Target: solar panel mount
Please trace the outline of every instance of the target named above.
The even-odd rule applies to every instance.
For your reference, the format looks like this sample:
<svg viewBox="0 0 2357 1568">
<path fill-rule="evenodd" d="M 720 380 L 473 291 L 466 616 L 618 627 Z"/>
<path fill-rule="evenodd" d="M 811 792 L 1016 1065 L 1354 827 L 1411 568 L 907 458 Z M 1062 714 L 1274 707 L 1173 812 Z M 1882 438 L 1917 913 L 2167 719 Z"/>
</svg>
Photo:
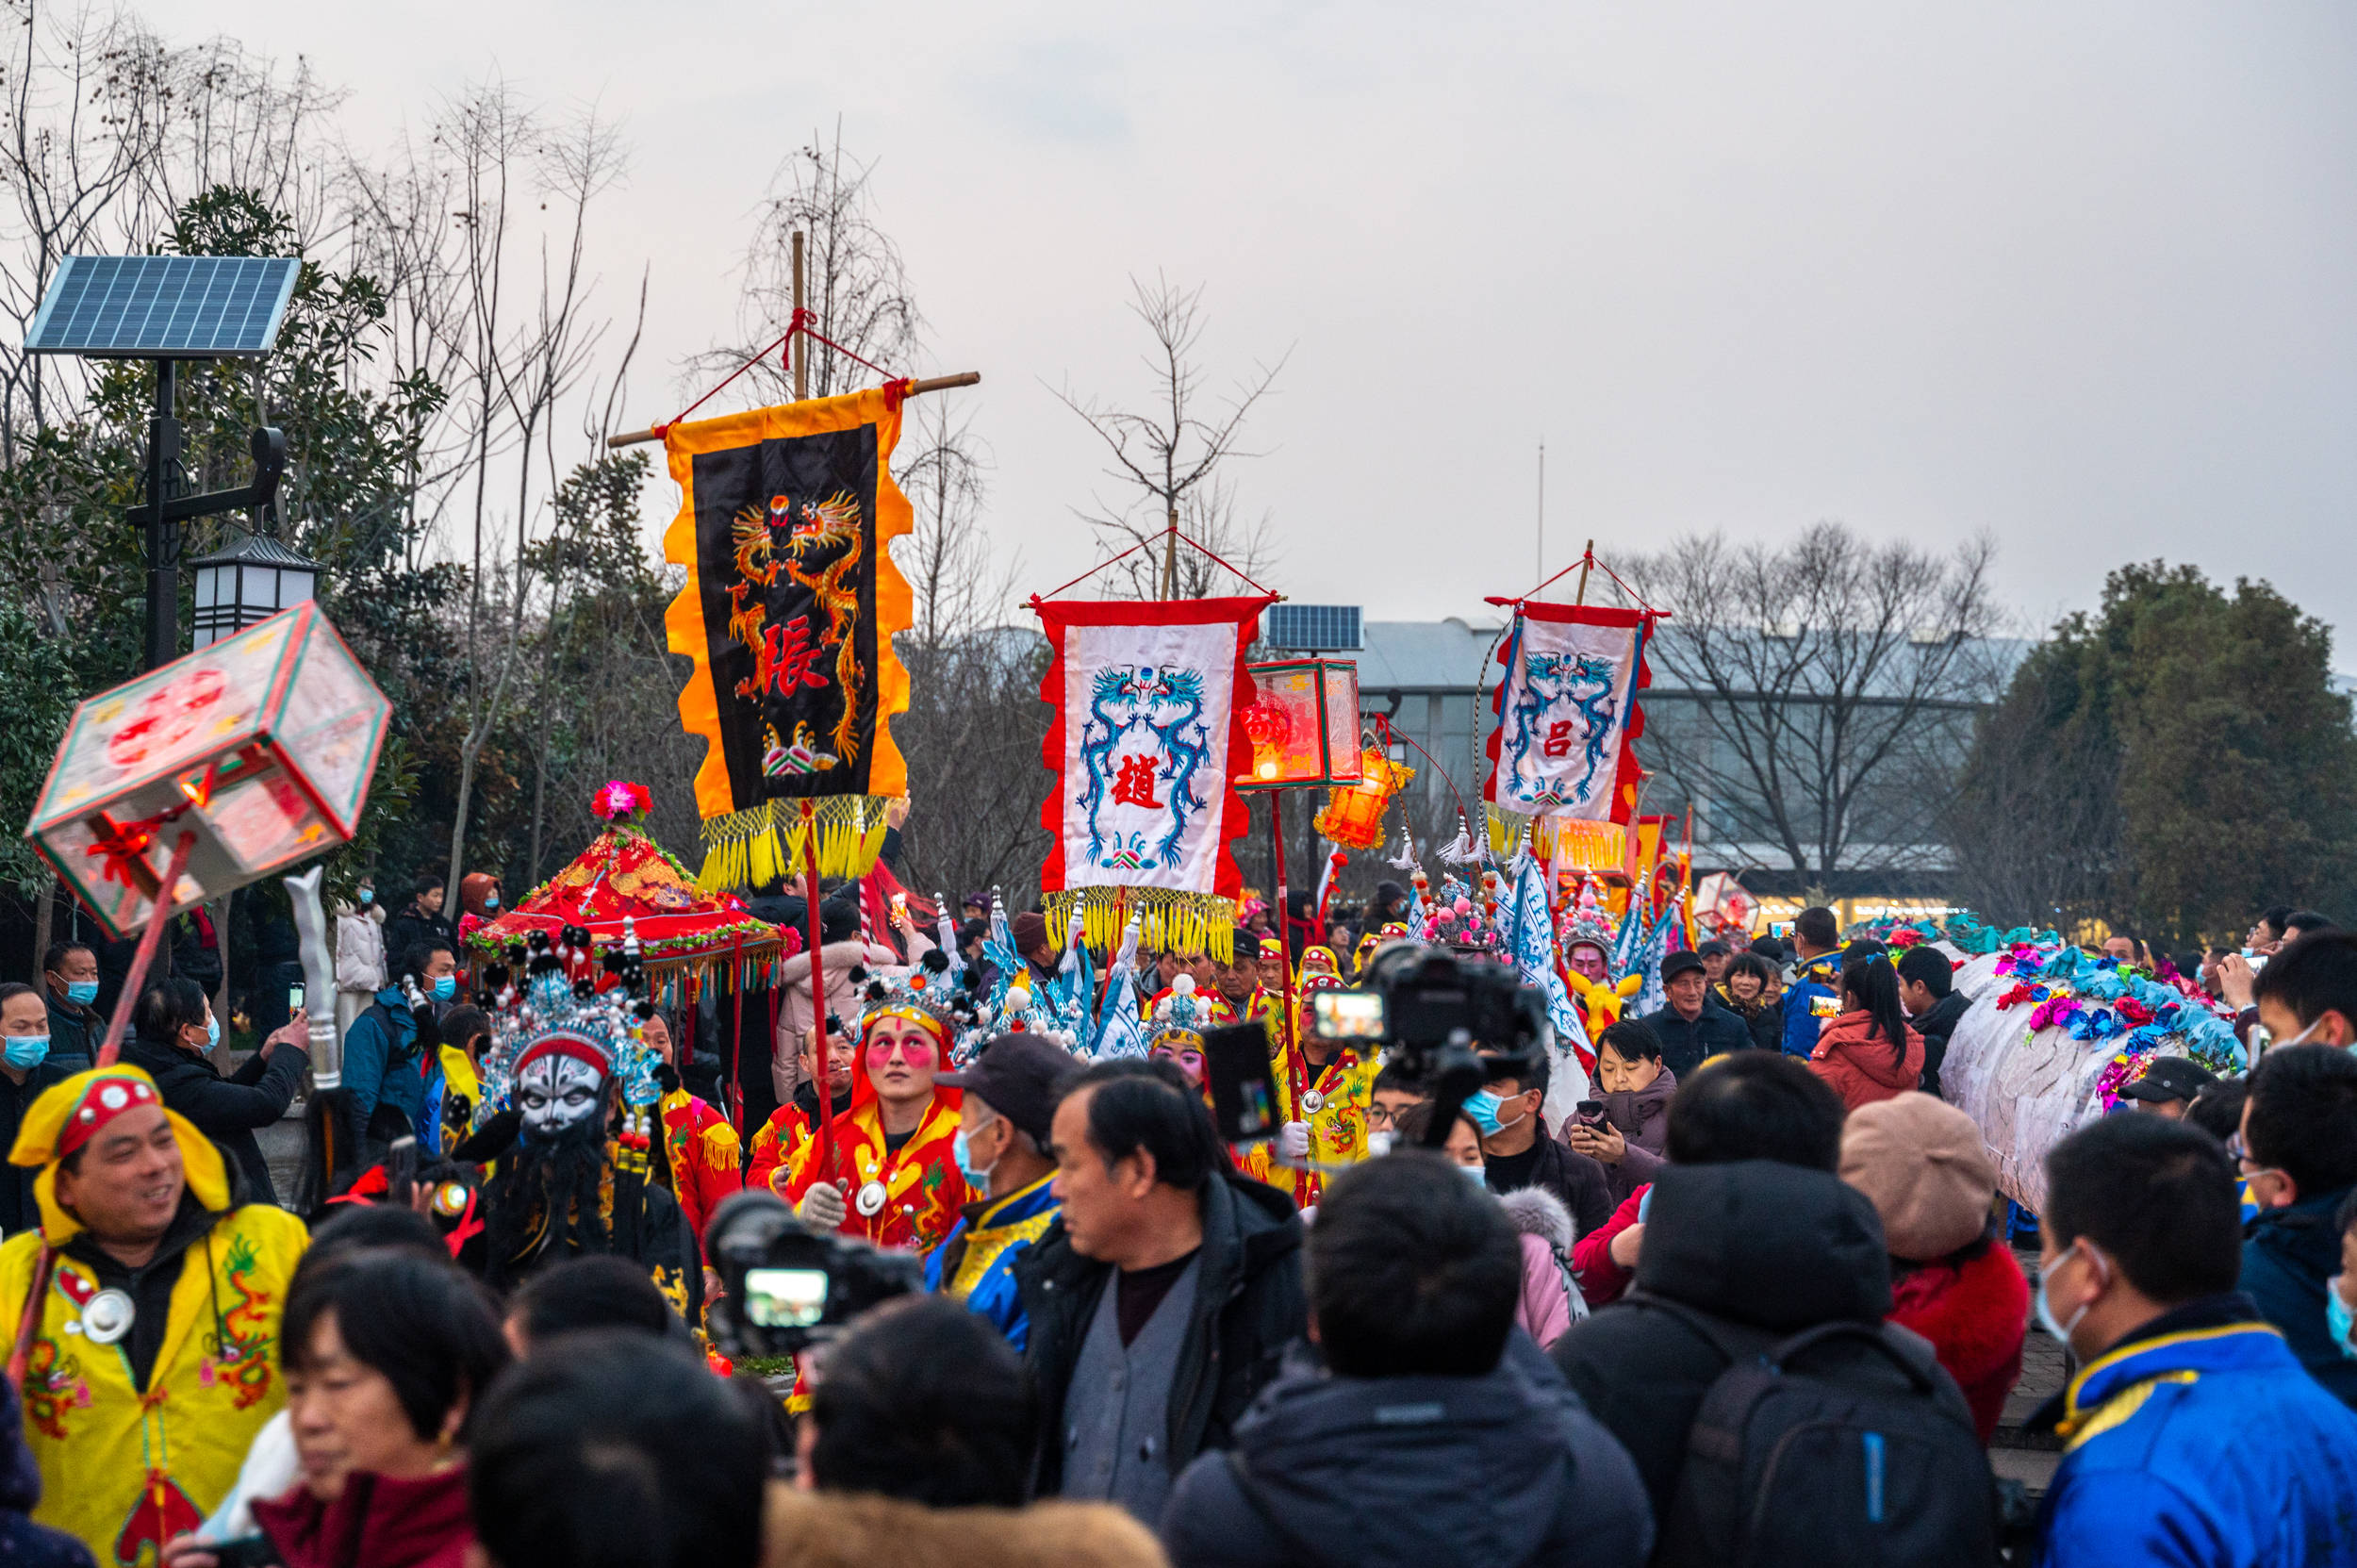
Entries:
<svg viewBox="0 0 2357 1568">
<path fill-rule="evenodd" d="M 161 359 L 246 357 L 266 355 L 273 348 L 302 264 L 297 258 L 176 256 L 70 256 L 61 260 L 25 343 L 27 352 L 105 358 Z"/>
</svg>

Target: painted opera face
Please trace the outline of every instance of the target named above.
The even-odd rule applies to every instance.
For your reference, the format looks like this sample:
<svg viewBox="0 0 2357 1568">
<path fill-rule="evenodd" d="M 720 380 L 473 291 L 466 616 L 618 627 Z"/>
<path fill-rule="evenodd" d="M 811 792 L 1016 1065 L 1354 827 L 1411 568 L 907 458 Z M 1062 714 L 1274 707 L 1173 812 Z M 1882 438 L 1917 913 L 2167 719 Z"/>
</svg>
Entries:
<svg viewBox="0 0 2357 1568">
<path fill-rule="evenodd" d="M 552 1139 L 595 1115 L 602 1104 L 605 1075 L 590 1064 L 572 1056 L 552 1053 L 536 1058 L 518 1072 L 515 1096 L 524 1132 L 537 1142 Z"/>
<path fill-rule="evenodd" d="M 1572 947 L 1567 955 L 1567 966 L 1591 982 L 1602 983 L 1607 981 L 1607 961 L 1603 950 L 1590 944 L 1582 943 Z"/>
</svg>

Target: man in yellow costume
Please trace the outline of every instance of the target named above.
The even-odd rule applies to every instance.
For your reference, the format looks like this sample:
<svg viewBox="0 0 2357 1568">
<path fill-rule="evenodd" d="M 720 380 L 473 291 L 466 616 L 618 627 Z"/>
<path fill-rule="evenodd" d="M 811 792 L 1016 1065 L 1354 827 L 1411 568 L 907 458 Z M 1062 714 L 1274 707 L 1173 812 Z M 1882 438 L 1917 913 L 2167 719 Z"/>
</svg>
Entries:
<svg viewBox="0 0 2357 1568">
<path fill-rule="evenodd" d="M 1345 1165 L 1367 1158 L 1367 1114 L 1380 1064 L 1375 1057 L 1315 1032 L 1312 999 L 1317 991 L 1343 988 L 1333 976 L 1306 976 L 1296 996 L 1296 1046 L 1288 1047 L 1271 1063 L 1280 1107 L 1281 1126 L 1274 1143 L 1255 1146 L 1259 1164 L 1246 1163 L 1246 1173 L 1292 1193 L 1303 1208 L 1317 1203 L 1322 1191 L 1321 1174 L 1279 1162 L 1303 1162 L 1321 1166 Z"/>
<path fill-rule="evenodd" d="M 22 1325 L 29 1294 L 40 1293 L 22 1386 L 26 1436 L 43 1479 L 37 1520 L 81 1539 L 102 1564 L 152 1565 L 166 1539 L 196 1527 L 230 1490 L 255 1433 L 284 1403 L 277 1342 L 287 1286 L 308 1240 L 302 1222 L 272 1205 L 233 1207 L 223 1155 L 189 1121 L 165 1109 L 152 1079 L 138 1067 L 120 1065 L 86 1070 L 47 1090 L 25 1115 L 9 1161 L 32 1169 L 41 1226 L 0 1244 L 0 1322 Z"/>
</svg>

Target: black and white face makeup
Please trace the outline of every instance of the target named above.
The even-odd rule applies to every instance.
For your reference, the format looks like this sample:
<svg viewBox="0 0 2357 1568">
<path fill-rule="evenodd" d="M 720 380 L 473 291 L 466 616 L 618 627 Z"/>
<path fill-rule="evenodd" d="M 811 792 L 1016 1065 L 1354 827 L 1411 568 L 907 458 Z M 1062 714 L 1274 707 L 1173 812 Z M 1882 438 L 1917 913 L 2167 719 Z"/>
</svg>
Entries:
<svg viewBox="0 0 2357 1568">
<path fill-rule="evenodd" d="M 572 1056 L 551 1053 L 529 1062 L 517 1075 L 515 1103 L 520 1114 L 523 1132 L 536 1140 L 552 1139 L 595 1114 L 601 1105 L 604 1076 L 599 1069 Z"/>
</svg>

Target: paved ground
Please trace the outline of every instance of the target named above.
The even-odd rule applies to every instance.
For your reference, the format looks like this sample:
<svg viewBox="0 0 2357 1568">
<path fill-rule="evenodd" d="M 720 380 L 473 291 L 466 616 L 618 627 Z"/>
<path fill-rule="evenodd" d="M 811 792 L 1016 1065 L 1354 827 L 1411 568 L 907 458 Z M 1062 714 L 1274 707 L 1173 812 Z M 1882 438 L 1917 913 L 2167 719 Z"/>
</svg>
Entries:
<svg viewBox="0 0 2357 1568">
<path fill-rule="evenodd" d="M 2024 1345 L 2022 1376 L 2008 1399 L 1991 1445 L 1991 1460 L 2000 1477 L 2020 1480 L 2033 1494 L 2043 1493 L 2060 1460 L 2060 1443 L 2050 1433 L 2033 1434 L 2022 1430 L 2022 1425 L 2043 1401 L 2063 1388 L 2068 1378 L 2066 1348 L 2032 1321 Z M 2035 1293 L 2037 1276 L 2036 1250 L 2017 1248 L 2015 1253 Z"/>
</svg>

